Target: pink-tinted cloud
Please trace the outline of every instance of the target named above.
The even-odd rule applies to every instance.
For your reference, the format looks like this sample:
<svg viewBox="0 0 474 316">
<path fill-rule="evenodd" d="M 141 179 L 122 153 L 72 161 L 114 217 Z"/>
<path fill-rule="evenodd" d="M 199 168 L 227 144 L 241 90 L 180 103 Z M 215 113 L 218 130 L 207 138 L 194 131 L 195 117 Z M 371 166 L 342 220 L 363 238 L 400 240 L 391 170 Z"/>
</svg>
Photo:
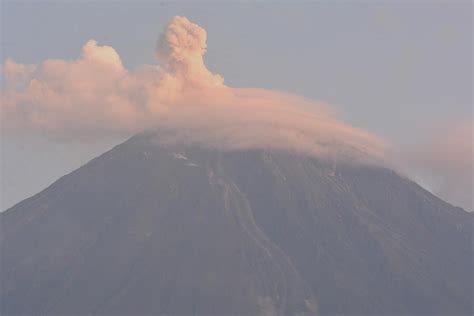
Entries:
<svg viewBox="0 0 474 316">
<path fill-rule="evenodd" d="M 473 178 L 474 174 L 473 161 L 473 152 L 474 142 L 473 137 L 474 125 L 474 121 L 462 121 L 460 122 L 450 123 L 439 125 L 432 129 L 428 135 L 428 139 L 424 141 L 420 141 L 415 145 L 402 149 L 401 159 L 402 167 L 418 181 L 437 195 L 454 204 L 462 207 L 468 210 L 473 210 Z"/>
<path fill-rule="evenodd" d="M 157 129 L 164 128 L 175 131 L 176 141 L 198 141 L 221 148 L 269 147 L 304 151 L 316 155 L 328 155 L 353 159 L 380 158 L 384 151 L 384 144 L 380 139 L 362 130 L 354 128 L 336 119 L 330 107 L 310 100 L 280 92 L 261 89 L 238 89 L 226 86 L 221 76 L 211 73 L 204 64 L 203 57 L 206 50 L 206 31 L 183 17 L 174 17 L 159 40 L 156 53 L 160 65 L 144 65 L 132 70 L 125 69 L 119 55 L 111 46 L 102 46 L 92 39 L 83 46 L 81 57 L 73 61 L 57 60 L 47 60 L 38 65 L 24 65 L 8 60 L 2 70 L 6 85 L 2 93 L 2 124 L 8 134 L 23 131 L 45 134 L 52 137 L 74 139 L 80 137 L 104 137 L 115 134 L 131 134 L 146 129 Z"/>
<path fill-rule="evenodd" d="M 204 63 L 203 57 L 206 51 L 207 32 L 198 25 L 189 21 L 186 17 L 176 16 L 171 20 L 166 29 L 159 39 L 156 52 L 157 59 L 163 61 L 166 66 L 169 75 L 162 79 L 165 81 L 170 80 L 174 81 L 180 88 L 185 90 L 219 86 L 223 85 L 223 79 L 220 75 L 212 74 L 207 68 Z M 170 84 L 168 81 L 163 84 Z"/>
</svg>

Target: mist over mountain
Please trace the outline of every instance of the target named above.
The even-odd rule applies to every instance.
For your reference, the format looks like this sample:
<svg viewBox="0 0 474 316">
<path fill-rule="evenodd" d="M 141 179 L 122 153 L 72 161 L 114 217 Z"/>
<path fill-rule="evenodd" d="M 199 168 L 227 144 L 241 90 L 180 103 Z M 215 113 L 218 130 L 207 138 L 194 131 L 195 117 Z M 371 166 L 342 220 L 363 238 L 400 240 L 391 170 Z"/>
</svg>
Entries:
<svg viewBox="0 0 474 316">
<path fill-rule="evenodd" d="M 415 142 L 414 146 L 399 146 L 367 130 L 349 124 L 340 118 L 339 111 L 331 105 L 281 91 L 251 87 L 233 87 L 225 84 L 223 76 L 210 70 L 204 62 L 208 35 L 203 27 L 183 16 L 173 16 L 158 38 L 155 49 L 156 63 L 139 65 L 132 69 L 125 67 L 122 57 L 114 47 L 91 38 L 84 43 L 78 56 L 71 59 L 47 58 L 37 64 L 26 64 L 7 58 L 0 68 L 3 82 L 0 93 L 0 118 L 2 129 L 7 138 L 24 135 L 30 144 L 32 135 L 60 144 L 79 144 L 87 149 L 91 140 L 123 139 L 146 129 L 170 129 L 188 141 L 205 143 L 222 150 L 268 149 L 297 152 L 322 158 L 345 159 L 396 166 L 399 171 L 422 183 L 434 193 L 467 210 L 472 210 L 472 119 L 465 118 L 466 122 L 452 124 L 440 133 L 429 132 L 426 141 L 417 141 L 419 135 L 406 136 Z M 354 105 L 364 101 L 354 100 Z M 251 75 L 242 73 L 243 78 Z"/>
<path fill-rule="evenodd" d="M 137 135 L 60 179 L 43 191 L 0 214 L 1 228 L 1 315 L 33 314 L 170 315 L 313 315 L 360 314 L 369 315 L 420 314 L 441 315 L 471 315 L 473 311 L 473 214 L 444 202 L 409 180 L 384 167 L 279 149 L 252 148 L 222 149 L 192 140 L 185 142 L 164 142 L 161 134 L 146 132 Z"/>
<path fill-rule="evenodd" d="M 116 49 L 91 39 L 83 45 L 80 56 L 73 60 L 47 59 L 34 66 L 7 59 L 0 69 L 5 80 L 1 93 L 1 123 L 7 135 L 33 134 L 69 143 L 129 135 L 137 135 L 53 183 L 49 187 L 0 214 L 1 286 L 1 315 L 473 315 L 473 214 L 447 203 L 391 169 L 394 164 L 389 143 L 378 136 L 342 121 L 331 106 L 287 93 L 265 89 L 229 87 L 222 76 L 206 68 L 207 33 L 203 28 L 180 15 L 171 19 L 156 45 L 157 64 L 127 69 Z M 404 159 L 417 170 L 444 175 L 439 182 L 453 191 L 448 195 L 467 201 L 471 179 L 461 181 L 472 167 L 470 142 L 465 142 L 468 127 L 440 142 L 440 136 L 428 147 L 419 146 Z"/>
</svg>

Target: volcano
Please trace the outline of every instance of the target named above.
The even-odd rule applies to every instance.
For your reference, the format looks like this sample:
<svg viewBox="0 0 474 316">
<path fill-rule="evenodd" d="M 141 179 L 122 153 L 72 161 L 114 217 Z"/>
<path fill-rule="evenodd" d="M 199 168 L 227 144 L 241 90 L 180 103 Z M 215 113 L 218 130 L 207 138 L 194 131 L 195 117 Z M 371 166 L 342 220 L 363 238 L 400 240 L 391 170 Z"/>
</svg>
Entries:
<svg viewBox="0 0 474 316">
<path fill-rule="evenodd" d="M 444 202 L 415 183 L 384 167 L 320 158 L 300 153 L 268 149 L 219 150 L 198 143 L 174 144 L 159 141 L 154 133 L 148 132 L 133 137 L 57 181 L 43 191 L 0 214 L 1 226 L 1 315 L 261 315 L 387 315 L 410 314 L 471 315 L 473 311 L 473 214 Z"/>
</svg>

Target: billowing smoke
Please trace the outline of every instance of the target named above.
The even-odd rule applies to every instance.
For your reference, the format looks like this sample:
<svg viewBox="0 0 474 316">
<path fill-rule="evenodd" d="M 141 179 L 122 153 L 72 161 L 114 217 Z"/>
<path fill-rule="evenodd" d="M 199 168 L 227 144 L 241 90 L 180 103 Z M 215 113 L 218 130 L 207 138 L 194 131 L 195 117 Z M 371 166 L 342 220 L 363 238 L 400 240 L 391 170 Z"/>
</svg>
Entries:
<svg viewBox="0 0 474 316">
<path fill-rule="evenodd" d="M 175 16 L 168 25 L 166 30 L 160 38 L 157 47 L 157 59 L 163 61 L 169 74 L 164 76 L 164 85 L 172 84 L 166 80 L 173 81 L 181 89 L 198 89 L 223 85 L 223 78 L 219 75 L 212 74 L 207 68 L 204 63 L 203 57 L 206 51 L 207 45 L 207 34 L 205 30 L 196 24 L 191 22 L 185 17 Z"/>
<path fill-rule="evenodd" d="M 175 141 L 196 141 L 221 148 L 269 147 L 302 151 L 317 155 L 328 155 L 356 159 L 380 159 L 384 152 L 384 143 L 376 137 L 364 131 L 352 127 L 336 119 L 331 107 L 293 95 L 262 89 L 239 89 L 226 86 L 221 76 L 211 73 L 206 67 L 203 59 L 206 49 L 207 32 L 184 17 L 174 17 L 158 41 L 156 55 L 160 65 L 144 65 L 132 70 L 124 68 L 120 56 L 112 47 L 99 45 L 93 40 L 88 41 L 82 49 L 82 57 L 71 61 L 49 59 L 38 65 L 23 65 L 7 59 L 2 70 L 5 81 L 2 93 L 2 125 L 7 133 L 17 133 L 24 131 L 43 134 L 51 137 L 71 139 L 131 134 L 146 129 L 163 129 L 175 131 Z"/>
</svg>

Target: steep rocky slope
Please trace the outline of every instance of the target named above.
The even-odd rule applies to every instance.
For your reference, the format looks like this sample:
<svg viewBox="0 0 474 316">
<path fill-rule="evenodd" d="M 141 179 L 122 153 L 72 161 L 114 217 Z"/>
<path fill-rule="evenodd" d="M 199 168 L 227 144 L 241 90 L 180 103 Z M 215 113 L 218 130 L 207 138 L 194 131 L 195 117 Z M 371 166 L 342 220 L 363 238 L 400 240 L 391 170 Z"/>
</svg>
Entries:
<svg viewBox="0 0 474 316">
<path fill-rule="evenodd" d="M 444 202 L 410 181 L 389 170 L 380 167 L 331 162 L 299 154 L 267 150 L 220 151 L 196 145 L 162 145 L 149 133 L 134 137 L 59 180 L 43 191 L 0 214 L 1 225 L 1 314 L 104 314 L 115 315 L 164 314 L 175 315 L 198 314 L 332 314 L 472 314 L 473 278 L 472 246 L 473 215 Z"/>
</svg>

